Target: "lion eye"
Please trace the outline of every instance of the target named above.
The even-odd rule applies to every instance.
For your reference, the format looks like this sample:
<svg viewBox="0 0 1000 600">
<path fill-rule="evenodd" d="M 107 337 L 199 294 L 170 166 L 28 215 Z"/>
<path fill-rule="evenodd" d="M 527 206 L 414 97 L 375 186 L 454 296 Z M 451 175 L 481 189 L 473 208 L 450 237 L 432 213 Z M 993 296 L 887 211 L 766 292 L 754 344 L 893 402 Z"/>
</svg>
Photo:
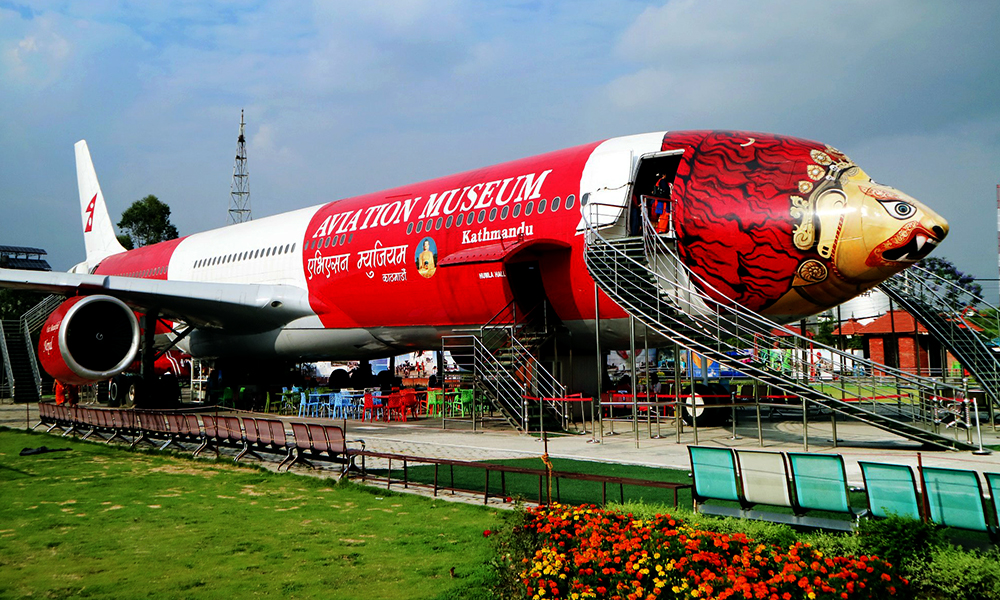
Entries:
<svg viewBox="0 0 1000 600">
<path fill-rule="evenodd" d="M 903 219 L 911 217 L 916 211 L 915 207 L 909 203 L 901 201 L 882 201 L 881 204 L 889 214 L 898 219 Z"/>
</svg>

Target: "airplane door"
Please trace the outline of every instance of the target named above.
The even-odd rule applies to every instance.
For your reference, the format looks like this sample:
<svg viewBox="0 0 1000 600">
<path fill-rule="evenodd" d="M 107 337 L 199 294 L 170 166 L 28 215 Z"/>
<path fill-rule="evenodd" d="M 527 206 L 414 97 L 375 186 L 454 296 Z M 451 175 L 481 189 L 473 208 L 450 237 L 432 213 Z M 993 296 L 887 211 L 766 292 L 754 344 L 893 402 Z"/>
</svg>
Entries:
<svg viewBox="0 0 1000 600">
<path fill-rule="evenodd" d="M 506 277 L 512 293 L 517 303 L 520 315 L 538 308 L 546 298 L 545 292 L 538 261 L 532 261 L 505 263 Z"/>
<path fill-rule="evenodd" d="M 617 223 L 628 205 L 629 194 L 633 164 L 633 151 L 623 149 L 595 153 L 589 158 L 581 177 L 581 212 L 590 223 L 599 227 L 606 227 Z M 586 222 L 582 218 L 576 230 L 581 231 L 586 230 Z"/>
</svg>

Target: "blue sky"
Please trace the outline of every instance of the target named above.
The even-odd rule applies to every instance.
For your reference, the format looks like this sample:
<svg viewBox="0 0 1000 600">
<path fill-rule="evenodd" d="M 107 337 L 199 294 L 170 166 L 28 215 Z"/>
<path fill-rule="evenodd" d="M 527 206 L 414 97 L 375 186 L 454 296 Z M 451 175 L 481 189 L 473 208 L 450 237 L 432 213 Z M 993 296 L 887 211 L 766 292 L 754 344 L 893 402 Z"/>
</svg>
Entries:
<svg viewBox="0 0 1000 600">
<path fill-rule="evenodd" d="M 0 243 L 46 247 L 54 268 L 66 269 L 83 258 L 72 143 L 87 138 L 113 219 L 133 201 L 152 192 L 170 205 L 181 235 L 225 225 L 240 109 L 246 109 L 251 199 L 257 217 L 613 136 L 663 129 L 730 128 L 770 131 L 819 140 L 842 149 L 873 176 L 926 202 L 951 222 L 951 235 L 937 252 L 980 278 L 997 278 L 996 186 L 1000 181 L 1000 58 L 994 35 L 1000 28 L 1000 4 L 991 0 L 895 0 L 816 3 L 796 0 L 548 1 L 415 0 L 348 2 L 16 2 L 0 0 Z"/>
</svg>

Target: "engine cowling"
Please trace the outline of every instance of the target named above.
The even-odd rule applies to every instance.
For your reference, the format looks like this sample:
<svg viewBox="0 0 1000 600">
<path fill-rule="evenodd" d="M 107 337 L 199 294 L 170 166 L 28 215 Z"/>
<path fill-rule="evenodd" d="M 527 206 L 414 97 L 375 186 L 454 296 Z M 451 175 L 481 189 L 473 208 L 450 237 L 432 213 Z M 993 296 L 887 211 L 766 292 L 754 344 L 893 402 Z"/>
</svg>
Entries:
<svg viewBox="0 0 1000 600">
<path fill-rule="evenodd" d="M 84 385 L 107 379 L 125 370 L 136 360 L 140 346 L 140 328 L 133 310 L 117 298 L 108 296 L 95 295 L 70 298 L 58 307 L 49 317 L 42 329 L 39 344 L 39 361 L 48 374 L 64 384 Z"/>
</svg>

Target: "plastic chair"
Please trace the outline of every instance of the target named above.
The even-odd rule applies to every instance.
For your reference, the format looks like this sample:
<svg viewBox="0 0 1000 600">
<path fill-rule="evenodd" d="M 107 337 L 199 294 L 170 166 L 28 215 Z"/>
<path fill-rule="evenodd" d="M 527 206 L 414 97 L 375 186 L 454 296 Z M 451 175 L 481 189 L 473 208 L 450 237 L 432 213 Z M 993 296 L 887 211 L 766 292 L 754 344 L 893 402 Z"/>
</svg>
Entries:
<svg viewBox="0 0 1000 600">
<path fill-rule="evenodd" d="M 807 510 L 821 510 L 854 514 L 849 502 L 846 470 L 841 456 L 829 454 L 789 453 L 788 456 L 794 481 L 797 506 Z"/>
<path fill-rule="evenodd" d="M 226 387 L 223 391 L 222 395 L 218 403 L 221 406 L 235 407 L 234 392 L 232 388 Z"/>
<path fill-rule="evenodd" d="M 317 416 L 319 409 L 319 398 L 313 395 L 301 391 L 301 401 L 299 406 L 298 415 L 300 417 L 306 416 L 311 417 Z"/>
<path fill-rule="evenodd" d="M 401 397 L 402 409 L 404 413 L 404 421 L 405 419 L 405 414 L 408 410 L 413 418 L 417 418 L 420 405 L 420 402 L 417 397 L 415 390 L 409 389 L 401 391 Z"/>
<path fill-rule="evenodd" d="M 381 398 L 378 398 L 379 402 L 375 402 L 376 398 L 375 394 L 371 392 L 366 392 L 364 396 L 362 416 L 362 421 L 374 421 L 377 419 L 381 419 L 383 408 L 381 402 Z"/>
<path fill-rule="evenodd" d="M 715 499 L 742 502 L 737 483 L 736 464 L 733 450 L 726 448 L 720 448 L 688 446 L 692 472 L 693 485 L 692 494 L 697 510 L 697 504 L 707 499 Z"/>
<path fill-rule="evenodd" d="M 997 529 L 997 533 L 1000 534 L 1000 473 L 984 473 L 992 502 L 994 521 L 998 525 Z"/>
<path fill-rule="evenodd" d="M 351 418 L 355 418 L 354 410 L 354 406 L 349 397 L 342 392 L 333 392 L 331 402 L 332 410 L 332 417 L 344 419 Z"/>
<path fill-rule="evenodd" d="M 430 416 L 441 414 L 443 406 L 443 391 L 439 389 L 432 390 L 428 389 L 425 404 L 425 413 Z"/>
<path fill-rule="evenodd" d="M 459 394 L 456 398 L 458 408 L 462 417 L 468 416 L 466 414 L 471 414 L 474 402 L 474 390 L 470 388 L 471 389 L 460 389 Z"/>
<path fill-rule="evenodd" d="M 867 494 L 869 510 L 872 516 L 882 518 L 893 515 L 916 520 L 921 518 L 921 508 L 915 478 L 911 467 L 905 465 L 885 464 L 862 461 L 858 461 L 861 468 Z"/>
<path fill-rule="evenodd" d="M 791 490 L 789 484 L 789 475 L 787 462 L 783 453 L 747 450 L 737 450 L 736 455 L 743 492 L 743 497 L 748 505 L 761 504 L 790 507 L 794 506 Z"/>
<path fill-rule="evenodd" d="M 986 516 L 987 512 L 978 475 L 975 471 L 933 467 L 923 467 L 923 482 L 928 502 L 931 520 L 941 525 L 977 531 L 991 532 Z"/>
<path fill-rule="evenodd" d="M 385 412 L 384 416 L 387 421 L 406 421 L 406 411 L 404 407 L 402 394 L 394 393 L 388 396 L 385 400 Z"/>
</svg>

